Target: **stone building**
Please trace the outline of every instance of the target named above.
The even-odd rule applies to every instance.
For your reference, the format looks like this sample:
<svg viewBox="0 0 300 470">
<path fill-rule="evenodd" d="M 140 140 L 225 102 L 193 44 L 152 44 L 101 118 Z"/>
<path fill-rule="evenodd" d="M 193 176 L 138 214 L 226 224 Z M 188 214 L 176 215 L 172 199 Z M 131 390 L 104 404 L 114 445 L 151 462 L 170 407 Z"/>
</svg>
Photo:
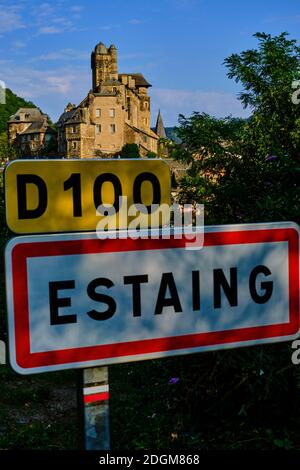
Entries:
<svg viewBox="0 0 300 470">
<path fill-rule="evenodd" d="M 157 144 L 159 136 L 150 128 L 150 98 L 147 90 L 151 86 L 141 73 L 118 73 L 117 48 L 112 44 L 108 49 L 101 41 L 95 48 L 91 56 L 92 80 L 92 88 L 84 100 L 77 106 L 69 104 L 58 121 L 58 148 L 60 156 L 83 158 L 88 157 L 116 155 L 126 143 L 134 143 L 138 145 L 142 156 L 150 152 L 157 152 Z"/>
<path fill-rule="evenodd" d="M 15 146 L 20 156 L 38 156 L 41 151 L 42 151 L 52 138 L 56 138 L 56 133 L 49 125 L 47 115 L 41 113 L 41 111 L 37 108 L 19 108 L 17 112 L 13 115 L 12 115 L 8 121 L 8 141 Z"/>
</svg>

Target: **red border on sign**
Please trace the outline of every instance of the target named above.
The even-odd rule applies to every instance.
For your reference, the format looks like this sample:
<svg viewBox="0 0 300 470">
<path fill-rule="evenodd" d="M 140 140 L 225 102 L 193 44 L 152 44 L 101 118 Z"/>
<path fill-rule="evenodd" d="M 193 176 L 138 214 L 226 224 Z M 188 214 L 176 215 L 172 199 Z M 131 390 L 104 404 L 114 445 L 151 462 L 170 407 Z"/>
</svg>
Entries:
<svg viewBox="0 0 300 470">
<path fill-rule="evenodd" d="M 12 250 L 12 272 L 15 330 L 16 363 L 24 369 L 92 361 L 129 356 L 135 356 L 160 352 L 259 340 L 266 338 L 277 338 L 296 334 L 299 329 L 299 238 L 297 230 L 290 228 L 273 228 L 268 229 L 210 232 L 204 234 L 204 246 L 228 245 L 276 242 L 288 242 L 289 302 L 289 321 L 286 323 L 243 328 L 222 331 L 201 333 L 170 337 L 135 341 L 113 344 L 83 347 L 31 353 L 30 348 L 27 259 L 32 257 L 61 256 L 80 254 L 84 254 L 149 250 L 157 250 L 177 248 L 184 248 L 190 240 L 173 238 L 167 239 L 139 239 L 138 243 L 131 239 L 114 240 L 84 239 L 48 242 L 19 243 Z"/>
</svg>

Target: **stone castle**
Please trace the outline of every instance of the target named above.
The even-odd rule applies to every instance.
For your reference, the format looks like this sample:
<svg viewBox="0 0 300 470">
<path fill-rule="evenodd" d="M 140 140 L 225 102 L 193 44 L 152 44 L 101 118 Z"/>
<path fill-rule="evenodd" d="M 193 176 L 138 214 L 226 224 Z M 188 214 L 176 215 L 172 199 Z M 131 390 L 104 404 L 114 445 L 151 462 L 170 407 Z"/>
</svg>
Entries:
<svg viewBox="0 0 300 470">
<path fill-rule="evenodd" d="M 81 158 L 106 157 L 118 155 L 125 144 L 137 144 L 141 156 L 146 156 L 150 153 L 161 153 L 162 147 L 157 145 L 159 138 L 166 138 L 165 130 L 160 112 L 159 112 L 155 129 L 150 129 L 150 98 L 147 90 L 151 86 L 141 73 L 118 73 L 117 50 L 113 44 L 108 49 L 101 41 L 95 48 L 91 56 L 92 80 L 92 88 L 84 100 L 77 106 L 69 103 L 57 123 L 57 132 L 49 125 L 47 115 L 42 114 L 38 108 L 21 108 L 8 120 L 8 134 L 9 142 L 15 146 L 20 157 L 40 156 L 51 139 L 57 142 L 57 151 L 52 151 L 54 157 Z"/>
<path fill-rule="evenodd" d="M 95 48 L 91 56 L 92 80 L 92 88 L 85 99 L 77 106 L 69 104 L 58 121 L 58 154 L 68 157 L 81 157 L 109 156 L 117 154 L 126 143 L 134 143 L 138 145 L 141 155 L 144 156 L 151 152 L 157 153 L 158 140 L 160 136 L 150 129 L 150 98 L 147 91 L 150 85 L 141 73 L 118 73 L 117 48 L 112 44 L 108 49 L 101 41 Z"/>
<path fill-rule="evenodd" d="M 21 156 L 24 155 L 28 156 L 33 155 L 38 155 L 41 150 L 47 146 L 51 139 L 56 139 L 56 133 L 51 127 L 48 122 L 48 116 L 41 113 L 40 109 L 36 108 L 19 108 L 17 112 L 13 115 L 12 115 L 8 121 L 8 139 L 11 144 L 15 146 Z"/>
</svg>

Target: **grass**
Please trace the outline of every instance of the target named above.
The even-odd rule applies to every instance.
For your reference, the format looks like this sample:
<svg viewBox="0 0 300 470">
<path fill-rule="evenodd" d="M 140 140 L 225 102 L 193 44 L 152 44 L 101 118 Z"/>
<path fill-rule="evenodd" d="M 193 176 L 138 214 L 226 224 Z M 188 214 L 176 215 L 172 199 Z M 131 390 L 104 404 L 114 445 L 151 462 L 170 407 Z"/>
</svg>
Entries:
<svg viewBox="0 0 300 470">
<path fill-rule="evenodd" d="M 300 449 L 300 397 L 298 369 L 290 363 L 290 348 L 288 344 L 262 346 L 229 351 L 205 353 L 168 359 L 118 365 L 109 367 L 111 434 L 111 448 L 117 450 L 175 450 L 254 449 L 272 450 L 277 449 Z M 27 376 L 16 375 L 8 366 L 0 366 L 0 449 L 77 449 L 81 426 L 77 412 L 76 391 L 77 371 L 68 371 Z"/>
<path fill-rule="evenodd" d="M 116 449 L 184 449 L 199 450 L 232 449 L 300 449 L 299 438 L 300 397 L 294 365 L 290 364 L 290 350 L 286 345 L 265 346 L 213 353 L 204 353 L 190 356 L 110 367 L 111 396 L 112 447 Z M 175 384 L 170 378 L 180 378 Z M 273 368 L 276 361 L 279 367 Z"/>
<path fill-rule="evenodd" d="M 0 402 L 0 449 L 76 449 L 78 445 L 78 422 L 76 396 L 76 375 L 73 371 L 69 372 L 45 374 L 36 376 L 20 376 L 16 374 L 7 366 L 0 366 L 0 387 L 1 391 Z"/>
</svg>

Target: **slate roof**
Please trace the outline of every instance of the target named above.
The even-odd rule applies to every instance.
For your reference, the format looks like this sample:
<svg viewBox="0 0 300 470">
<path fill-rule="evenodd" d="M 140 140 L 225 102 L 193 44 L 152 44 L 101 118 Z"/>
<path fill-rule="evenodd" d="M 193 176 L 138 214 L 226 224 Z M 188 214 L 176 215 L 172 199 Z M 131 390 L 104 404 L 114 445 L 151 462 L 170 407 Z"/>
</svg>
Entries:
<svg viewBox="0 0 300 470">
<path fill-rule="evenodd" d="M 155 129 L 155 133 L 161 138 L 167 138 L 166 132 L 165 129 L 163 122 L 163 120 L 159 109 L 157 120 Z"/>
<path fill-rule="evenodd" d="M 13 115 L 12 115 L 8 121 L 9 122 L 13 123 L 14 122 L 26 122 L 39 121 L 43 121 L 45 117 L 38 108 L 19 108 L 17 112 Z M 25 118 L 25 115 L 22 120 L 16 118 L 21 114 L 19 113 L 29 114 L 29 117 Z"/>
<path fill-rule="evenodd" d="M 77 108 L 75 108 L 73 109 L 65 112 L 59 117 L 58 124 L 63 124 L 71 119 L 73 119 L 72 118 L 74 114 L 77 110 Z"/>
<path fill-rule="evenodd" d="M 26 129 L 22 132 L 19 133 L 22 135 L 24 135 L 37 133 L 44 132 L 48 134 L 56 134 L 55 130 L 46 124 L 46 127 L 45 125 L 45 121 L 38 121 L 40 122 L 35 122 L 33 123 Z"/>
<path fill-rule="evenodd" d="M 141 73 L 133 73 L 129 74 L 125 73 L 123 73 L 118 75 L 120 76 L 118 77 L 122 78 L 122 76 L 131 76 L 135 81 L 136 87 L 150 87 L 152 86 L 145 78 Z"/>
</svg>

